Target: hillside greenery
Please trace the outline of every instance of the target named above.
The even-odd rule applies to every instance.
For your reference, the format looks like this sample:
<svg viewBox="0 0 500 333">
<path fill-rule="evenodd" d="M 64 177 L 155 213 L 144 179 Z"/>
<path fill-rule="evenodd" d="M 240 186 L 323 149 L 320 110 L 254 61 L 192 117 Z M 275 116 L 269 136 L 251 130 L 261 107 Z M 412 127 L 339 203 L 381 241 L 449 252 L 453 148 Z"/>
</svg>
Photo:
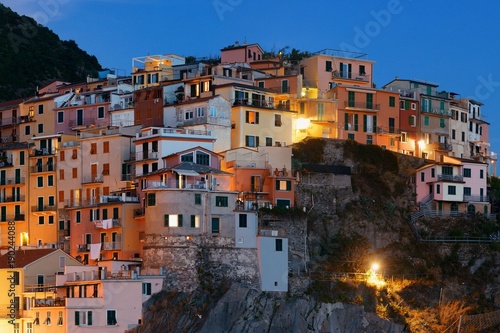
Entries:
<svg viewBox="0 0 500 333">
<path fill-rule="evenodd" d="M 102 68 L 96 57 L 89 54 L 79 48 L 74 40 L 63 41 L 51 30 L 39 24 L 34 20 L 26 16 L 21 16 L 0 3 L 0 101 L 22 98 L 35 95 L 36 87 L 41 87 L 55 80 L 71 82 L 80 82 L 85 80 L 88 75 L 94 75 Z"/>
</svg>

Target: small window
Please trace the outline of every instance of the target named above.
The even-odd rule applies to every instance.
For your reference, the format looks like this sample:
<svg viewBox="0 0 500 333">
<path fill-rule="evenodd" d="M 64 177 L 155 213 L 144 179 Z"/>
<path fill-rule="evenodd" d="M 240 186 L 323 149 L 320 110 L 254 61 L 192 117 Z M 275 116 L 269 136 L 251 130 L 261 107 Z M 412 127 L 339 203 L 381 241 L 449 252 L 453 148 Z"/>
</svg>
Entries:
<svg viewBox="0 0 500 333">
<path fill-rule="evenodd" d="M 472 177 L 471 176 L 471 169 L 469 168 L 464 168 L 463 177 L 468 178 Z"/>
<path fill-rule="evenodd" d="M 201 205 L 201 194 L 199 193 L 195 193 L 195 205 Z"/>
<path fill-rule="evenodd" d="M 228 207 L 228 197 L 224 196 L 216 196 L 216 206 L 221 207 Z"/>
<path fill-rule="evenodd" d="M 143 282 L 142 285 L 142 294 L 145 295 L 151 295 L 151 283 L 147 282 Z"/>
<path fill-rule="evenodd" d="M 43 177 L 44 176 L 40 176 L 38 177 L 37 178 L 37 187 L 40 188 L 44 186 Z"/>
<path fill-rule="evenodd" d="M 156 197 L 155 193 L 148 193 L 147 196 L 147 200 L 148 206 L 155 206 L 156 204 Z"/>
<path fill-rule="evenodd" d="M 54 177 L 53 175 L 49 175 L 48 178 L 48 186 L 54 186 Z"/>
<path fill-rule="evenodd" d="M 246 123 L 251 124 L 259 124 L 259 112 L 251 111 L 246 111 Z"/>
<path fill-rule="evenodd" d="M 395 97 L 393 96 L 389 96 L 389 106 L 391 107 L 395 107 Z"/>
<path fill-rule="evenodd" d="M 44 130 L 43 124 L 38 124 L 38 133 L 41 134 L 45 131 Z"/>
<path fill-rule="evenodd" d="M 116 310 L 107 310 L 107 325 L 109 326 L 113 326 L 117 324 L 116 314 Z"/>
<path fill-rule="evenodd" d="M 279 252 L 283 251 L 283 239 L 275 239 L 275 249 L 278 253 Z"/>
<path fill-rule="evenodd" d="M 91 154 L 97 154 L 97 144 L 95 143 L 91 143 L 90 155 Z"/>
<path fill-rule="evenodd" d="M 76 211 L 75 216 L 76 223 L 80 223 L 81 221 L 81 211 Z"/>
<path fill-rule="evenodd" d="M 281 127 L 282 125 L 282 119 L 280 114 L 275 114 L 275 127 Z"/>
<path fill-rule="evenodd" d="M 484 177 L 484 170 L 481 169 L 480 172 L 480 178 L 483 179 Z"/>
<path fill-rule="evenodd" d="M 98 118 L 104 118 L 105 116 L 105 108 L 103 106 L 99 106 L 101 107 L 98 107 Z"/>
<path fill-rule="evenodd" d="M 109 153 L 109 141 L 105 141 L 104 143 L 103 141 L 103 153 Z"/>
<path fill-rule="evenodd" d="M 58 111 L 57 115 L 57 119 L 58 123 L 63 123 L 64 121 L 64 111 Z"/>
<path fill-rule="evenodd" d="M 218 218 L 212 218 L 212 234 L 218 234 L 220 231 L 220 219 Z"/>
<path fill-rule="evenodd" d="M 276 180 L 276 190 L 283 191 L 291 191 L 291 185 L 292 185 L 290 180 Z"/>
<path fill-rule="evenodd" d="M 420 179 L 421 177 L 421 182 L 424 182 L 425 180 L 425 172 L 421 172 L 420 175 L 421 176 Z"/>
<path fill-rule="evenodd" d="M 456 186 L 449 185 L 448 188 L 448 195 L 456 195 Z"/>
<path fill-rule="evenodd" d="M 239 214 L 239 227 L 242 228 L 247 228 L 247 214 Z"/>
</svg>

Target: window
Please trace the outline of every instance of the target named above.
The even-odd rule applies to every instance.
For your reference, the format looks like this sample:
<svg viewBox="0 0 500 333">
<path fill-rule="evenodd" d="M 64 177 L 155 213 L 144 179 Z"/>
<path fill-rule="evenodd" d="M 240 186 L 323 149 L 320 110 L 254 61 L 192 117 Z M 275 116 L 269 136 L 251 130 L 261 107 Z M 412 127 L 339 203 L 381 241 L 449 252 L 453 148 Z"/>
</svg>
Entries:
<svg viewBox="0 0 500 333">
<path fill-rule="evenodd" d="M 23 151 L 21 151 L 19 157 L 20 155 L 19 159 L 20 158 L 19 164 L 22 165 L 26 164 L 25 163 L 25 152 Z"/>
<path fill-rule="evenodd" d="M 197 215 L 191 215 L 190 220 L 192 229 L 193 228 L 199 228 L 199 216 Z"/>
<path fill-rule="evenodd" d="M 156 204 L 156 194 L 154 193 L 148 193 L 147 196 L 147 205 L 150 206 L 155 206 Z"/>
<path fill-rule="evenodd" d="M 291 191 L 291 181 L 289 180 L 276 180 L 276 190 L 285 191 Z"/>
<path fill-rule="evenodd" d="M 91 143 L 90 154 L 97 154 L 97 144 L 95 143 Z"/>
<path fill-rule="evenodd" d="M 354 107 L 355 105 L 355 92 L 351 91 L 349 91 L 348 94 L 348 106 L 350 107 Z"/>
<path fill-rule="evenodd" d="M 224 196 L 216 196 L 216 206 L 221 207 L 228 207 L 228 197 Z"/>
<path fill-rule="evenodd" d="M 445 128 L 446 126 L 445 119 L 441 118 L 443 119 L 440 119 L 440 126 L 441 128 Z"/>
<path fill-rule="evenodd" d="M 108 326 L 112 326 L 117 324 L 116 315 L 116 310 L 107 310 L 107 317 L 106 315 L 107 320 L 107 324 Z"/>
<path fill-rule="evenodd" d="M 431 178 L 434 178 L 435 176 L 435 168 L 431 168 Z"/>
<path fill-rule="evenodd" d="M 91 326 L 92 324 L 92 311 L 75 311 L 75 325 L 78 326 Z"/>
<path fill-rule="evenodd" d="M 322 103 L 317 103 L 317 120 L 321 121 L 322 119 L 323 121 L 324 113 L 324 104 Z"/>
<path fill-rule="evenodd" d="M 469 168 L 464 168 L 463 175 L 463 177 L 470 178 L 471 176 L 471 169 Z"/>
<path fill-rule="evenodd" d="M 58 311 L 58 319 L 57 324 L 58 326 L 62 326 L 63 324 L 63 313 L 62 311 Z"/>
<path fill-rule="evenodd" d="M 212 117 L 217 117 L 217 108 L 214 106 L 210 106 L 209 111 L 209 116 Z"/>
<path fill-rule="evenodd" d="M 410 117 L 409 115 L 409 125 L 413 127 L 417 126 L 416 125 L 416 117 L 415 115 L 411 115 Z"/>
<path fill-rule="evenodd" d="M 193 153 L 189 153 L 187 154 L 181 155 L 181 162 L 193 162 Z"/>
<path fill-rule="evenodd" d="M 78 176 L 77 177 L 78 173 L 78 169 L 76 168 L 72 168 L 72 178 L 77 178 Z"/>
<path fill-rule="evenodd" d="M 44 105 L 42 104 L 40 105 L 38 105 L 38 114 L 43 114 L 44 112 Z"/>
<path fill-rule="evenodd" d="M 54 177 L 53 175 L 49 175 L 48 178 L 48 186 L 54 186 Z"/>
<path fill-rule="evenodd" d="M 325 71 L 330 72 L 332 71 L 332 61 L 326 61 L 325 66 Z"/>
<path fill-rule="evenodd" d="M 25 135 L 30 135 L 30 126 L 29 125 L 25 127 Z"/>
<path fill-rule="evenodd" d="M 305 112 L 305 104 L 304 102 L 300 102 L 299 106 L 300 108 L 300 114 L 304 114 Z"/>
<path fill-rule="evenodd" d="M 389 96 L 389 106 L 391 107 L 395 107 L 395 97 L 393 96 Z"/>
<path fill-rule="evenodd" d="M 104 143 L 103 141 L 103 153 L 109 153 L 109 141 L 105 141 Z"/>
<path fill-rule="evenodd" d="M 44 216 L 39 216 L 38 219 L 38 224 L 40 225 L 44 225 L 45 223 L 45 221 Z"/>
<path fill-rule="evenodd" d="M 440 194 L 441 190 L 441 185 L 440 184 L 436 184 L 436 194 Z"/>
<path fill-rule="evenodd" d="M 197 112 L 197 117 L 204 117 L 204 111 L 205 111 L 204 107 L 198 107 L 196 108 Z"/>
<path fill-rule="evenodd" d="M 259 112 L 253 111 L 246 111 L 246 120 L 245 118 L 246 123 L 251 124 L 259 124 Z"/>
<path fill-rule="evenodd" d="M 151 295 L 151 283 L 147 282 L 143 282 L 142 285 L 142 294 L 145 295 Z"/>
<path fill-rule="evenodd" d="M 367 93 L 366 96 L 366 108 L 369 109 L 373 109 L 373 94 L 371 93 Z"/>
<path fill-rule="evenodd" d="M 373 136 L 371 135 L 367 135 L 367 139 L 366 144 L 373 144 Z"/>
<path fill-rule="evenodd" d="M 456 186 L 453 185 L 449 185 L 448 188 L 448 195 L 456 195 Z"/>
<path fill-rule="evenodd" d="M 119 217 L 119 209 L 118 207 L 114 207 L 113 210 L 113 219 L 118 219 Z"/>
<path fill-rule="evenodd" d="M 203 165 L 207 166 L 210 165 L 210 155 L 206 153 L 199 151 L 197 151 L 196 154 L 196 164 Z"/>
<path fill-rule="evenodd" d="M 355 136 L 354 133 L 348 133 L 348 140 L 355 140 Z"/>
<path fill-rule="evenodd" d="M 220 231 L 220 219 L 218 218 L 213 217 L 212 220 L 212 227 L 211 229 L 213 234 L 218 234 Z"/>
<path fill-rule="evenodd" d="M 421 182 L 424 182 L 425 180 L 425 172 L 421 172 L 420 175 L 421 176 L 420 179 L 421 177 Z"/>
<path fill-rule="evenodd" d="M 429 126 L 429 116 L 424 116 L 424 126 Z"/>
<path fill-rule="evenodd" d="M 246 136 L 245 137 L 245 146 L 250 147 L 258 147 L 259 145 L 259 137 L 257 136 L 252 136 L 248 135 Z"/>
<path fill-rule="evenodd" d="M 239 227 L 242 228 L 247 228 L 247 214 L 239 214 Z"/>
<path fill-rule="evenodd" d="M 452 177 L 453 173 L 453 167 L 449 166 L 443 166 L 442 169 L 442 174 L 445 175 L 451 175 Z"/>
<path fill-rule="evenodd" d="M 46 314 L 47 316 L 45 320 L 44 319 L 44 324 L 48 326 L 52 325 L 51 324 L 51 312 L 49 311 L 48 310 Z"/>
<path fill-rule="evenodd" d="M 64 180 L 64 169 L 60 169 L 59 172 L 59 178 L 60 180 Z"/>
<path fill-rule="evenodd" d="M 105 108 L 103 106 L 99 106 L 101 107 L 98 107 L 98 118 L 104 118 L 105 116 Z"/>
<path fill-rule="evenodd" d="M 416 110 L 416 103 L 411 103 L 411 110 Z"/>
<path fill-rule="evenodd" d="M 407 133 L 405 132 L 401 132 L 401 142 L 407 142 L 408 138 Z"/>
<path fill-rule="evenodd" d="M 43 178 L 44 177 L 41 176 L 37 177 L 37 187 L 40 188 L 44 186 L 43 183 Z"/>
<path fill-rule="evenodd" d="M 469 187 L 464 187 L 464 196 L 471 196 L 471 188 Z"/>
<path fill-rule="evenodd" d="M 103 172 L 102 170 L 103 175 L 109 175 L 110 173 L 110 167 L 109 163 L 104 163 L 103 166 Z"/>
<path fill-rule="evenodd" d="M 39 134 L 43 133 L 43 124 L 38 124 L 38 132 Z"/>
<path fill-rule="evenodd" d="M 191 110 L 187 111 L 184 114 L 184 119 L 187 120 L 193 119 L 194 112 Z"/>
<path fill-rule="evenodd" d="M 80 223 L 81 221 L 81 211 L 76 211 L 75 216 L 76 223 Z"/>
<path fill-rule="evenodd" d="M 480 178 L 483 179 L 484 177 L 484 170 L 480 170 Z"/>
<path fill-rule="evenodd" d="M 201 194 L 199 193 L 195 193 L 195 205 L 201 205 Z"/>
<path fill-rule="evenodd" d="M 48 218 L 48 223 L 49 225 L 53 225 L 54 223 L 54 215 L 49 215 Z"/>
<path fill-rule="evenodd" d="M 275 239 L 275 249 L 278 253 L 279 252 L 283 251 L 283 239 Z"/>
<path fill-rule="evenodd" d="M 460 133 L 462 134 L 461 137 L 461 141 L 464 142 L 465 140 L 465 132 Z"/>
<path fill-rule="evenodd" d="M 282 122 L 281 115 L 279 114 L 275 114 L 275 119 L 274 123 L 275 127 L 280 127 L 282 126 Z"/>
<path fill-rule="evenodd" d="M 58 123 L 63 123 L 64 121 L 64 111 L 58 111 L 57 114 L 57 119 Z"/>
</svg>

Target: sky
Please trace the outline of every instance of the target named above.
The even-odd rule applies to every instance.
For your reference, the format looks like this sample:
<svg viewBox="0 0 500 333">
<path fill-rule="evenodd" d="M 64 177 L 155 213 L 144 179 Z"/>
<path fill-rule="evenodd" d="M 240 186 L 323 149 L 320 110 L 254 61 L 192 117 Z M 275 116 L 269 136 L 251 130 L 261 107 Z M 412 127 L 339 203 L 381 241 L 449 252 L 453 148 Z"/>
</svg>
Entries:
<svg viewBox="0 0 500 333">
<path fill-rule="evenodd" d="M 430 0 L 319 0 L 310 3 L 296 0 L 282 1 L 241 0 L 19 0 L 0 0 L 2 4 L 21 14 L 31 16 L 65 40 L 74 40 L 80 48 L 95 56 L 103 67 L 117 69 L 119 74 L 130 74 L 133 57 L 174 53 L 182 56 L 215 57 L 220 55 L 220 49 L 236 42 L 258 43 L 266 52 L 285 48 L 313 52 L 325 49 L 337 49 L 367 53 L 366 59 L 375 61 L 373 78 L 378 88 L 396 78 L 423 80 L 439 84 L 439 89 L 457 93 L 462 97 L 474 98 L 485 104 L 482 110 L 483 115 L 490 124 L 490 152 L 500 152 L 500 113 L 496 111 L 500 103 L 500 68 L 495 61 L 500 58 L 500 26 L 498 22 L 500 1 Z"/>
</svg>

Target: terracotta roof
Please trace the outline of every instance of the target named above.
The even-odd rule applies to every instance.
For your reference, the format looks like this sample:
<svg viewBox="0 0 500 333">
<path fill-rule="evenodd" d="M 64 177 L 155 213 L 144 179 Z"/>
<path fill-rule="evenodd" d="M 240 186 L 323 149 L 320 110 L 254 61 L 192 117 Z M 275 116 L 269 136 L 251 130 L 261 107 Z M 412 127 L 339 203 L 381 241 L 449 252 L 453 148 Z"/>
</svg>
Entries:
<svg viewBox="0 0 500 333">
<path fill-rule="evenodd" d="M 33 249 L 31 250 L 19 250 L 15 251 L 15 268 L 22 268 L 35 261 L 44 257 L 49 254 L 54 252 L 59 249 Z M 9 268 L 9 253 L 0 256 L 0 268 Z"/>
</svg>

